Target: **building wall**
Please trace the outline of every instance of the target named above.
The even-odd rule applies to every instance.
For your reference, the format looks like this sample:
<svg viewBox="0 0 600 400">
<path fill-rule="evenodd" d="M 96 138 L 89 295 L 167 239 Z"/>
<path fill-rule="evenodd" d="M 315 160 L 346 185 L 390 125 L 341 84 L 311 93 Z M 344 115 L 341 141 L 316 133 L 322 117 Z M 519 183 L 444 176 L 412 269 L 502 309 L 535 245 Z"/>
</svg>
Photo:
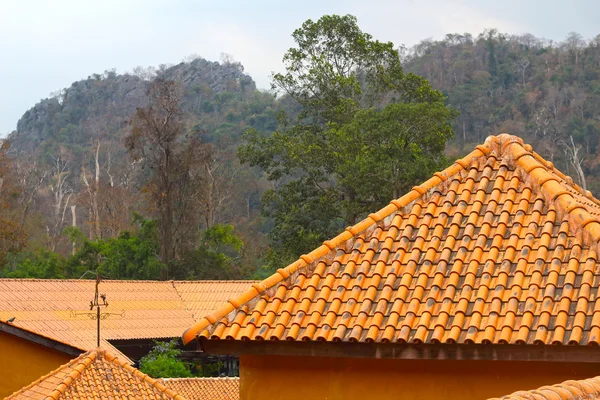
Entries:
<svg viewBox="0 0 600 400">
<path fill-rule="evenodd" d="M 53 370 L 66 363 L 73 357 L 66 354 L 9 334 L 4 332 L 0 332 L 0 398 L 7 396 L 47 374 Z"/>
<path fill-rule="evenodd" d="M 350 358 L 295 357 L 283 356 L 255 356 L 245 355 L 240 357 L 240 400 L 271 399 L 301 400 L 308 399 L 338 400 L 345 399 L 411 399 L 415 400 L 448 399 L 480 400 L 508 394 L 518 390 L 532 389 L 549 384 L 556 384 L 569 379 L 581 379 L 600 375 L 600 364 L 586 363 L 551 363 L 533 362 L 422 360 L 385 360 Z"/>
</svg>

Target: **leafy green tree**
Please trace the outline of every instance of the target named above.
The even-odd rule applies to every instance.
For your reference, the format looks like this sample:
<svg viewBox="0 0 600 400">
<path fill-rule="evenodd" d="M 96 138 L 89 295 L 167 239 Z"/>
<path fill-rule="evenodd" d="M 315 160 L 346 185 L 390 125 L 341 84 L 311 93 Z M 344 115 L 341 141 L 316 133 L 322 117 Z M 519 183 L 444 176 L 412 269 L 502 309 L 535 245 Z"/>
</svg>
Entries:
<svg viewBox="0 0 600 400">
<path fill-rule="evenodd" d="M 177 378 L 192 377 L 189 366 L 179 359 L 181 352 L 178 347 L 177 339 L 166 342 L 156 341 L 152 350 L 140 360 L 140 371 L 154 378 Z"/>
<path fill-rule="evenodd" d="M 180 279 L 239 279 L 249 277 L 249 272 L 243 266 L 241 262 L 244 257 L 244 242 L 235 234 L 233 225 L 217 224 L 203 232 L 202 237 L 199 244 L 196 248 L 185 253 L 182 259 L 179 263 L 177 270 L 184 273 L 176 278 Z"/>
<path fill-rule="evenodd" d="M 338 231 L 345 224 L 353 224 L 366 213 L 376 210 L 423 180 L 446 163 L 443 153 L 446 141 L 452 137 L 451 121 L 457 113 L 445 106 L 445 97 L 420 76 L 403 72 L 398 52 L 392 43 L 381 43 L 359 29 L 355 16 L 323 16 L 316 22 L 308 20 L 292 36 L 297 45 L 284 55 L 285 73 L 273 75 L 272 87 L 295 100 L 302 108 L 296 118 L 281 114 L 279 128 L 267 138 L 251 128 L 245 136 L 249 143 L 240 148 L 239 155 L 242 162 L 263 167 L 269 180 L 275 181 L 275 188 L 263 196 L 263 212 L 275 221 L 271 235 L 276 252 L 272 254 L 271 265 L 282 264 L 313 248 Z"/>
<path fill-rule="evenodd" d="M 10 278 L 28 278 L 51 279 L 64 278 L 64 272 L 65 259 L 54 252 L 42 248 L 36 252 L 22 252 L 14 254 L 9 254 L 7 257 L 6 268 L 0 272 L 0 276 Z"/>
<path fill-rule="evenodd" d="M 118 237 L 105 240 L 88 241 L 84 238 L 81 246 L 77 252 L 67 260 L 66 271 L 67 275 L 76 277 L 88 270 L 99 270 L 101 275 L 112 279 L 159 279 L 165 267 L 158 258 L 159 250 L 157 230 L 155 221 L 142 219 L 138 216 L 136 220 L 139 225 L 139 231 L 135 232 L 123 231 Z"/>
</svg>

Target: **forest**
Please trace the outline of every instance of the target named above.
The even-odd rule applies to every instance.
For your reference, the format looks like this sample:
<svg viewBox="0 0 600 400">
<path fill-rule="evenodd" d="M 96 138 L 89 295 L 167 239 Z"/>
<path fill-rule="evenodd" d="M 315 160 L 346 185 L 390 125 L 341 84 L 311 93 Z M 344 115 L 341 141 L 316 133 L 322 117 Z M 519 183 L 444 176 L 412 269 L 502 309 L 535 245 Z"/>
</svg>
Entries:
<svg viewBox="0 0 600 400">
<path fill-rule="evenodd" d="M 600 127 L 600 36 L 587 41 L 575 32 L 559 43 L 525 35 L 512 35 L 491 29 L 478 34 L 449 34 L 442 40 L 425 40 L 409 49 L 375 39 L 361 30 L 355 17 L 333 15 L 307 21 L 292 33 L 295 45 L 282 56 L 286 72 L 273 75 L 271 91 L 260 91 L 240 63 L 224 53 L 218 63 L 194 56 L 178 64 L 136 69 L 122 75 L 112 71 L 95 74 L 51 95 L 26 111 L 0 150 L 0 277 L 47 278 L 76 278 L 96 269 L 106 279 L 240 279 L 264 277 L 409 190 L 493 134 L 506 133 L 517 135 L 594 195 L 600 190 L 600 161 L 597 150 Z"/>
</svg>

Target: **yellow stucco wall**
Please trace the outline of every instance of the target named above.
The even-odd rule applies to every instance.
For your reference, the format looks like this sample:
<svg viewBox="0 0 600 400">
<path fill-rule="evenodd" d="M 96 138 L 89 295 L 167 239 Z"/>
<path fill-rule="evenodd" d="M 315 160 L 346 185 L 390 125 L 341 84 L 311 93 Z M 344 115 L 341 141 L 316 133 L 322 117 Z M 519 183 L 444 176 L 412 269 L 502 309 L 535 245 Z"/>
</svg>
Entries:
<svg viewBox="0 0 600 400">
<path fill-rule="evenodd" d="M 555 384 L 570 379 L 581 379 L 600 375 L 600 364 L 582 363 L 551 363 L 529 362 L 483 361 L 380 360 L 369 359 L 271 356 L 246 356 L 240 356 L 240 400 L 270 399 L 303 400 L 316 399 L 331 400 L 354 399 L 390 399 L 435 400 L 450 399 L 479 400 L 509 394 L 517 390 L 532 389 L 549 384 Z"/>
<path fill-rule="evenodd" d="M 4 332 L 0 332 L 0 398 L 7 396 L 47 374 L 61 365 L 65 364 L 74 357 L 51 349 L 12 335 Z"/>
</svg>

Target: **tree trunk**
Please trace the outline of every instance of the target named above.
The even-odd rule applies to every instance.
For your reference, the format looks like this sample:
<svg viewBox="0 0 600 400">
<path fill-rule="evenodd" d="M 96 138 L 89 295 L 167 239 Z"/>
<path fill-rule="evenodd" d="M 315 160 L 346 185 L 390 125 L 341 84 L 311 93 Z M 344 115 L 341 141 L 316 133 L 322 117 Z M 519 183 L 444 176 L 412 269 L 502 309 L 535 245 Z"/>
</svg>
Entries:
<svg viewBox="0 0 600 400">
<path fill-rule="evenodd" d="M 75 227 L 77 227 L 76 214 L 76 205 L 71 205 L 72 222 L 72 226 Z M 75 242 L 72 242 L 72 255 L 76 254 L 75 253 L 76 242 L 75 244 Z"/>
<path fill-rule="evenodd" d="M 575 145 L 572 137 L 570 134 L 570 139 L 571 145 L 566 144 L 568 154 L 570 158 L 570 162 L 574 168 L 581 186 L 584 191 L 587 191 L 587 187 L 585 175 L 581 166 L 583 160 L 578 155 L 580 148 Z"/>
<path fill-rule="evenodd" d="M 96 239 L 101 239 L 100 218 L 98 202 L 98 194 L 100 182 L 100 176 L 99 155 L 100 143 L 101 142 L 97 141 L 95 155 L 95 177 L 93 195 L 92 201 L 94 220 L 94 230 Z"/>
</svg>

